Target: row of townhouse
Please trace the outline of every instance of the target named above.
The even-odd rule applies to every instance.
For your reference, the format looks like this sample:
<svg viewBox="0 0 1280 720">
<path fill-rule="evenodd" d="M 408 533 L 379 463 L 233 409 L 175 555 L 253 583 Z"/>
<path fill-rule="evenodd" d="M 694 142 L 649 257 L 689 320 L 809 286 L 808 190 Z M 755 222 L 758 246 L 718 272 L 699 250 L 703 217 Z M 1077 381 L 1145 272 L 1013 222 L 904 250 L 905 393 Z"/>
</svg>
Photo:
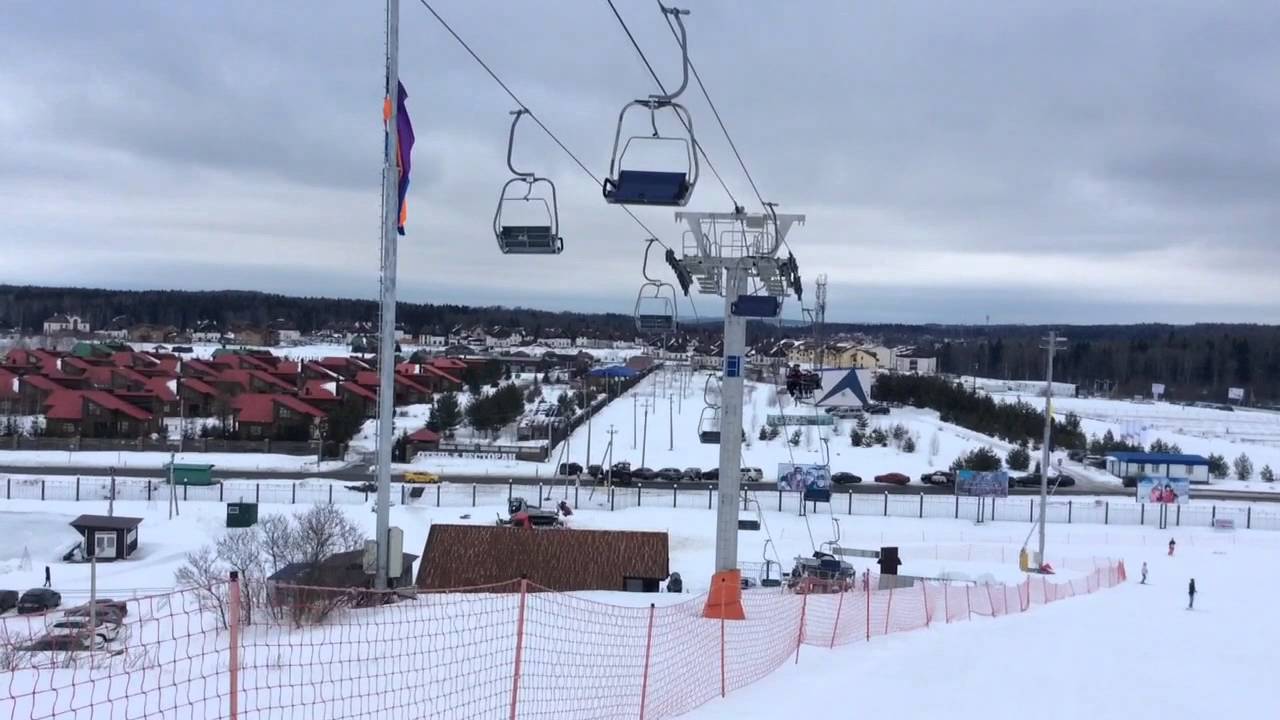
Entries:
<svg viewBox="0 0 1280 720">
<path fill-rule="evenodd" d="M 824 343 L 819 353 L 818 345 L 811 339 L 784 339 L 763 344 L 752 349 L 752 358 L 757 365 L 797 365 L 812 366 L 818 364 L 828 368 L 875 369 L 926 375 L 937 374 L 937 360 L 933 355 L 909 346 L 898 346 L 894 347 L 837 340 Z"/>
<path fill-rule="evenodd" d="M 228 436 L 237 439 L 311 440 L 328 417 L 345 403 L 355 403 L 366 418 L 376 414 L 378 381 L 376 366 L 357 358 L 335 357 L 300 362 L 277 357 L 266 351 L 218 350 L 210 360 L 184 359 L 171 353 L 137 352 L 119 344 L 103 345 L 80 343 L 71 353 L 20 349 L 9 351 L 0 362 L 0 414 L 43 416 L 45 434 L 58 437 L 133 438 L 163 433 L 165 418 L 219 418 Z M 395 372 L 394 402 L 397 406 L 429 402 L 435 392 L 459 389 L 466 362 L 441 357 L 428 364 L 400 363 Z"/>
</svg>

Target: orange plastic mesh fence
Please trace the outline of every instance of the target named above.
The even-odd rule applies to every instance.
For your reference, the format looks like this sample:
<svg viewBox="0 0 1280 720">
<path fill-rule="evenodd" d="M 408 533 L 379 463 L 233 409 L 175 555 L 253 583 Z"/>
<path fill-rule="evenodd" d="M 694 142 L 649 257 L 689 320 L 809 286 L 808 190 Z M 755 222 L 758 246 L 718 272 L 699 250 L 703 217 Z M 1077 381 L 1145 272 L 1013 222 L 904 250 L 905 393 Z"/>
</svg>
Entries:
<svg viewBox="0 0 1280 720">
<path fill-rule="evenodd" d="M 627 716 L 650 720 L 674 717 L 760 679 L 786 663 L 803 661 L 803 646 L 833 647 L 978 616 L 999 616 L 1116 585 L 1126 578 L 1122 562 L 1066 563 L 1078 577 L 1031 576 L 1017 585 L 917 582 L 911 586 L 880 589 L 880 577 L 866 576 L 844 593 L 799 595 L 772 589 L 744 592 L 745 621 L 703 618 L 704 596 L 636 596 L 654 605 L 623 606 L 545 590 L 523 581 L 397 598 L 367 590 L 343 591 L 241 582 L 128 600 L 123 624 L 95 650 L 70 649 L 80 638 L 49 640 L 46 636 L 62 615 L 5 617 L 0 627 L 0 720 L 192 718 L 231 718 L 233 682 L 238 718 L 272 720 L 381 717 L 601 719 Z M 232 614 L 233 588 L 239 588 L 239 616 Z M 231 652 L 233 624 L 239 652 Z"/>
</svg>

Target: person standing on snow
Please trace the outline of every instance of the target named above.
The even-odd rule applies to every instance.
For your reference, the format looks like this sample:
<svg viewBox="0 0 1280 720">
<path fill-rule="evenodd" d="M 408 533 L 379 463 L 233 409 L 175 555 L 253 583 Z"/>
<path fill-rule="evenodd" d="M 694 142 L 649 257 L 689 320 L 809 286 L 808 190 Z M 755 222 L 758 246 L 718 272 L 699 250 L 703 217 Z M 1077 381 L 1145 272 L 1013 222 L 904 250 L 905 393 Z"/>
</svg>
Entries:
<svg viewBox="0 0 1280 720">
<path fill-rule="evenodd" d="M 1173 557 L 1174 553 L 1176 544 L 1174 539 L 1171 538 L 1168 545 L 1168 555 Z"/>
<path fill-rule="evenodd" d="M 1140 584 L 1147 584 L 1148 570 L 1147 563 L 1144 561 L 1141 567 L 1141 579 Z"/>
<path fill-rule="evenodd" d="M 1188 591 L 1189 595 L 1189 599 L 1188 610 L 1193 609 L 1194 603 L 1194 598 L 1196 594 L 1196 586 L 1194 578 L 1190 579 Z"/>
</svg>

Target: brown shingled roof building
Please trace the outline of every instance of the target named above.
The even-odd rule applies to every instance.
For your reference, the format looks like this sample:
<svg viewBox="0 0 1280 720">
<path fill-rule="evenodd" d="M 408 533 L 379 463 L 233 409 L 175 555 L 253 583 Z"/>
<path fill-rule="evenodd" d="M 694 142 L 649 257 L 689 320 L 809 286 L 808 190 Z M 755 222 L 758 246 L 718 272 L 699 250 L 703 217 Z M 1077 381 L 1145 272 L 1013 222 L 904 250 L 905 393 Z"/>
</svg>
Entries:
<svg viewBox="0 0 1280 720">
<path fill-rule="evenodd" d="M 532 584 L 557 591 L 606 590 L 657 591 L 659 582 L 669 575 L 669 543 L 667 533 L 648 532 L 564 529 L 536 530 L 498 526 L 435 524 L 431 528 L 417 577 L 417 586 L 424 590 L 456 589 L 496 584 L 526 577 Z"/>
</svg>

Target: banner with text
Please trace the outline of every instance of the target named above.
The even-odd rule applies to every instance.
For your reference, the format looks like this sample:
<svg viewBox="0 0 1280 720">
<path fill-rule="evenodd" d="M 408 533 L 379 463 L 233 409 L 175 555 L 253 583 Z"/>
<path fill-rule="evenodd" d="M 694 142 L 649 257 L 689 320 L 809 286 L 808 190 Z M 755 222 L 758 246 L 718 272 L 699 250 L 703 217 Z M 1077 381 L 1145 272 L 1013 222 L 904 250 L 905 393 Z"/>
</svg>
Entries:
<svg viewBox="0 0 1280 720">
<path fill-rule="evenodd" d="M 1008 475 L 1006 471 L 983 472 L 968 470 L 961 470 L 956 473 L 955 484 L 956 495 L 975 497 L 1008 497 Z"/>
<path fill-rule="evenodd" d="M 824 465 L 779 463 L 777 474 L 777 489 L 784 491 L 828 490 L 831 486 L 830 469 Z"/>
</svg>

